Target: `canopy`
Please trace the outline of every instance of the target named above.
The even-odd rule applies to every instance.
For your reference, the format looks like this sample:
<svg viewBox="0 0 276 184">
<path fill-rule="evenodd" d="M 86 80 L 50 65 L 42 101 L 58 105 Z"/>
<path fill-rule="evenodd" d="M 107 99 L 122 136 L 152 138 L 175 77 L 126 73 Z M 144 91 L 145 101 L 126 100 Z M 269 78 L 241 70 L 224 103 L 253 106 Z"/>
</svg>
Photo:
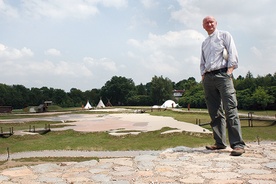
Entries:
<svg viewBox="0 0 276 184">
<path fill-rule="evenodd" d="M 166 101 L 165 101 L 161 107 L 162 108 L 174 108 L 178 106 L 178 104 L 177 104 L 172 100 L 168 100 Z"/>
</svg>

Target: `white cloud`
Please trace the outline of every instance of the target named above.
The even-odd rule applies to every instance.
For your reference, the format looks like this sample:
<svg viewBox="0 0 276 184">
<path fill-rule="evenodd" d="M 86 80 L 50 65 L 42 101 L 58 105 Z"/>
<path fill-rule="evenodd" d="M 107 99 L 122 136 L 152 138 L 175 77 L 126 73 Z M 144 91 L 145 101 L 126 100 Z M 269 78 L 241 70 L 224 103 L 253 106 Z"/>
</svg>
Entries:
<svg viewBox="0 0 276 184">
<path fill-rule="evenodd" d="M 128 1 L 126 0 L 100 0 L 99 2 L 103 4 L 104 6 L 109 7 L 123 8 L 128 6 Z"/>
<path fill-rule="evenodd" d="M 262 58 L 262 54 L 260 50 L 255 47 L 253 47 L 250 49 L 254 56 L 259 57 L 257 58 Z"/>
<path fill-rule="evenodd" d="M 130 22 L 130 26 L 129 24 L 128 29 L 133 30 L 134 30 L 140 27 L 157 27 L 157 22 L 153 20 L 146 17 L 144 17 L 140 15 L 136 15 L 132 17 Z"/>
<path fill-rule="evenodd" d="M 86 57 L 83 59 L 85 64 L 89 66 L 87 67 L 90 67 L 95 70 L 103 70 L 115 72 L 119 70 L 118 69 L 115 62 L 107 58 L 103 58 L 99 59 L 98 60 L 90 57 Z"/>
<path fill-rule="evenodd" d="M 0 44 L 0 58 L 5 59 L 11 60 L 15 59 L 19 59 L 25 57 L 31 57 L 35 54 L 31 51 L 31 49 L 24 47 L 21 49 L 10 48 L 2 44 Z"/>
<path fill-rule="evenodd" d="M 141 0 L 141 2 L 145 8 L 149 9 L 150 8 L 158 6 L 159 3 L 157 1 L 153 0 Z"/>
<path fill-rule="evenodd" d="M 96 15 L 100 12 L 98 6 L 101 5 L 107 7 L 124 8 L 128 6 L 128 0 L 46 0 L 48 1 L 42 0 L 23 0 L 18 3 L 16 7 L 9 4 L 11 2 L 0 0 L 0 13 L 5 15 L 8 17 L 14 17 L 27 16 L 38 19 L 46 17 L 55 19 L 76 18 L 85 18 Z"/>
<path fill-rule="evenodd" d="M 14 17 L 12 18 L 17 17 L 18 17 L 18 13 L 16 9 L 9 5 L 4 2 L 4 0 L 0 0 L 0 15 L 2 14 L 8 17 Z"/>
<path fill-rule="evenodd" d="M 171 55 L 165 54 L 162 52 L 154 52 L 154 53 L 150 55 L 146 58 L 143 61 L 143 66 L 149 70 L 156 71 L 153 73 L 157 73 L 159 75 L 171 76 L 172 75 L 179 74 L 179 63 L 176 58 L 175 58 Z"/>
<path fill-rule="evenodd" d="M 184 49 L 185 47 L 196 46 L 201 43 L 204 39 L 204 36 L 200 33 L 194 30 L 184 30 L 182 31 L 170 31 L 163 35 L 158 35 L 151 33 L 148 35 L 148 39 L 143 41 L 141 41 L 133 39 L 129 39 L 127 43 L 131 45 L 147 52 L 150 52 L 154 50 L 161 50 L 165 53 L 167 49 Z"/>
<path fill-rule="evenodd" d="M 218 21 L 218 28 L 229 32 L 233 35 L 239 54 L 239 67 L 235 72 L 235 76 L 244 75 L 250 70 L 254 76 L 275 72 L 275 60 L 276 56 L 275 47 L 276 29 L 274 24 L 276 15 L 275 6 L 276 0 L 265 0 L 248 3 L 238 0 L 227 1 L 207 0 L 179 0 L 169 1 L 147 0 L 130 1 L 124 0 L 18 0 L 14 1 L 0 0 L 0 23 L 2 31 L 0 35 L 0 64 L 1 82 L 10 84 L 19 83 L 26 84 L 30 87 L 38 85 L 53 86 L 66 89 L 78 86 L 82 89 L 88 89 L 92 87 L 100 87 L 114 75 L 119 75 L 131 78 L 136 82 L 148 83 L 154 75 L 162 75 L 176 82 L 194 76 L 199 82 L 200 78 L 199 68 L 201 43 L 207 35 L 202 27 L 202 19 L 207 15 L 214 15 Z"/>
<path fill-rule="evenodd" d="M 201 10 L 199 6 L 197 6 L 198 0 L 193 1 L 185 0 L 178 0 L 179 4 L 181 8 L 178 10 L 172 11 L 171 15 L 172 17 L 172 19 L 176 20 L 182 23 L 188 27 L 189 28 L 198 28 L 201 22 L 203 16 L 202 15 L 203 12 Z"/>
<path fill-rule="evenodd" d="M 22 10 L 25 14 L 35 18 L 49 17 L 50 18 L 61 19 L 70 17 L 77 18 L 85 18 L 89 16 L 93 16 L 99 12 L 93 0 L 91 4 L 90 2 L 79 0 L 50 0 L 46 1 L 42 0 L 25 0 L 24 2 L 23 0 Z"/>
<path fill-rule="evenodd" d="M 180 31 L 170 31 L 162 35 L 158 35 L 150 33 L 147 40 L 140 41 L 133 39 L 128 40 L 128 44 L 136 48 L 136 50 L 128 52 L 128 56 L 133 60 L 140 63 L 148 72 L 143 72 L 158 75 L 162 75 L 168 77 L 172 79 L 182 78 L 182 75 L 190 74 L 195 75 L 192 71 L 196 68 L 198 71 L 199 65 L 200 47 L 201 43 L 204 39 L 204 36 L 200 33 L 194 30 L 184 30 Z"/>
<path fill-rule="evenodd" d="M 60 56 L 61 54 L 61 52 L 59 50 L 52 48 L 50 49 L 49 49 L 44 52 L 46 56 L 47 55 L 56 56 Z"/>
</svg>

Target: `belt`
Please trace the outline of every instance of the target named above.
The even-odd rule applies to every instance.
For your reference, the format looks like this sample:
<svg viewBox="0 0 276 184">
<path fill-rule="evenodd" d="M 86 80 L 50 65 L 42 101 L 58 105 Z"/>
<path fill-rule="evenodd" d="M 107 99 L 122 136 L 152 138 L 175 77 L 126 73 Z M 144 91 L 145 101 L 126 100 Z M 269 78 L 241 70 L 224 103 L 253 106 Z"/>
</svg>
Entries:
<svg viewBox="0 0 276 184">
<path fill-rule="evenodd" d="M 222 68 L 220 69 L 207 72 L 204 74 L 212 74 L 225 73 L 227 72 L 228 68 L 226 67 L 227 68 Z"/>
</svg>

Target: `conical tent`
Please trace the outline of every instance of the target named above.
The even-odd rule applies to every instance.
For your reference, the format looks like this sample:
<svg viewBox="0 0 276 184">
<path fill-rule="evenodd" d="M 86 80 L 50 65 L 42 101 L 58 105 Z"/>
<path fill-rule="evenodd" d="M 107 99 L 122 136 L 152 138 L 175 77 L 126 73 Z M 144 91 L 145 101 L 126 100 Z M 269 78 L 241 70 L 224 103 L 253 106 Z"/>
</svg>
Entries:
<svg viewBox="0 0 276 184">
<path fill-rule="evenodd" d="M 108 107 L 112 107 L 112 105 L 110 101 L 110 99 L 108 99 L 108 101 L 106 105 Z"/>
<path fill-rule="evenodd" d="M 105 106 L 102 100 L 100 98 L 99 104 L 98 102 L 97 108 L 105 108 Z"/>
<path fill-rule="evenodd" d="M 91 109 L 92 107 L 89 102 L 88 100 L 87 103 L 84 108 L 85 109 Z"/>
</svg>

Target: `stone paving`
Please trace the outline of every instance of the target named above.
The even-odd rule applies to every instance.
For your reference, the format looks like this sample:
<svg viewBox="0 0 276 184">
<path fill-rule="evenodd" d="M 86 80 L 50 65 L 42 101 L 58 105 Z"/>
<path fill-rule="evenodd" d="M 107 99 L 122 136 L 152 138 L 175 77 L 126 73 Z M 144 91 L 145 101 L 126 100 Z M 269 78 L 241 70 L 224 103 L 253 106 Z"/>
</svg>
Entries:
<svg viewBox="0 0 276 184">
<path fill-rule="evenodd" d="M 229 184 L 233 183 L 238 184 L 276 184 L 276 142 L 247 143 L 246 149 L 246 153 L 239 157 L 230 156 L 231 148 L 217 151 L 210 151 L 203 148 L 198 148 L 178 147 L 160 151 L 130 152 L 126 154 L 127 152 L 117 152 L 109 157 L 107 151 L 98 161 L 94 160 L 79 162 L 47 163 L 30 166 L 24 166 L 0 170 L 0 183 L 7 184 L 17 183 L 36 184 L 44 183 L 63 184 L 99 184 L 103 183 L 112 184 L 118 184 L 169 183 L 174 184 L 178 183 L 217 184 Z M 72 152 L 71 156 L 79 156 Z"/>
</svg>

